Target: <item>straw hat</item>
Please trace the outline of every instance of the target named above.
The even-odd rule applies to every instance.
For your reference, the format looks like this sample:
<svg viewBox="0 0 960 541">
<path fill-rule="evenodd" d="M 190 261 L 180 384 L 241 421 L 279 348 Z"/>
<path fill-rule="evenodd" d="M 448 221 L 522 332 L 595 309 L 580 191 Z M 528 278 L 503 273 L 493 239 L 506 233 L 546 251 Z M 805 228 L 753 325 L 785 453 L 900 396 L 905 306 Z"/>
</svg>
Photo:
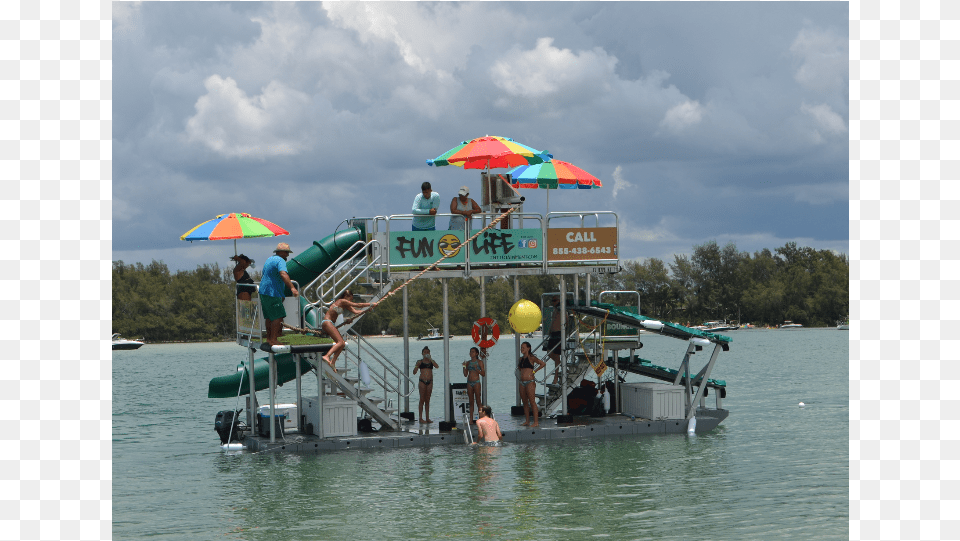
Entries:
<svg viewBox="0 0 960 541">
<path fill-rule="evenodd" d="M 275 253 L 280 252 L 284 252 L 291 253 L 292 251 L 287 243 L 283 242 L 280 242 L 274 251 Z"/>
</svg>

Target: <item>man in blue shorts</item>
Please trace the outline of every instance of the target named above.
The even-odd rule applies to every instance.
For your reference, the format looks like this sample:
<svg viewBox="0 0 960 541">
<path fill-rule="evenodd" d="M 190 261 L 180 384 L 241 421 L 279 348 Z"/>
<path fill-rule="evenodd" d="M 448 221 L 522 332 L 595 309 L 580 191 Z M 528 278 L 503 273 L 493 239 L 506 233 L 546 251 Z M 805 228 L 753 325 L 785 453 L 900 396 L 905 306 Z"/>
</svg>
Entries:
<svg viewBox="0 0 960 541">
<path fill-rule="evenodd" d="M 275 255 L 268 258 L 264 264 L 259 290 L 267 332 L 267 342 L 271 345 L 281 345 L 278 340 L 282 327 L 283 318 L 287 315 L 283 306 L 284 294 L 284 284 L 289 288 L 295 298 L 300 294 L 294 286 L 287 272 L 286 261 L 291 252 L 290 247 L 287 243 L 280 242 L 274 251 Z"/>
<path fill-rule="evenodd" d="M 440 204 L 440 195 L 436 192 L 432 192 L 431 185 L 429 182 L 423 182 L 421 188 L 421 194 L 416 195 L 412 208 L 412 212 L 415 216 L 412 223 L 412 231 L 435 231 L 435 215 L 437 214 Z"/>
</svg>

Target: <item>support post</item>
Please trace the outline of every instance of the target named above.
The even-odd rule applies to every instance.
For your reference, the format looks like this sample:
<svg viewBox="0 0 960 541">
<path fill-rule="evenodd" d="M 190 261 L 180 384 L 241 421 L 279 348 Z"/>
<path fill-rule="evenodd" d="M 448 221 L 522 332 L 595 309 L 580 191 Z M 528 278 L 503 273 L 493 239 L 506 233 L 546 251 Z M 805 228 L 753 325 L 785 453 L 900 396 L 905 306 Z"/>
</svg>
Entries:
<svg viewBox="0 0 960 541">
<path fill-rule="evenodd" d="M 442 314 L 443 350 L 444 356 L 444 390 L 443 399 L 445 412 L 444 417 L 446 421 L 451 423 L 455 422 L 451 406 L 451 392 L 449 346 L 449 320 L 448 297 L 448 278 L 442 278 L 442 303 L 443 301 Z"/>
<path fill-rule="evenodd" d="M 409 336 L 408 321 L 408 289 L 403 287 L 402 294 L 403 346 L 404 374 L 404 392 L 405 396 L 404 409 L 405 412 L 410 412 L 410 383 L 408 375 L 410 374 Z"/>
<path fill-rule="evenodd" d="M 297 426 L 297 430 L 302 433 L 304 428 L 302 421 L 303 416 L 302 413 L 302 409 L 300 405 L 302 401 L 302 380 L 301 382 L 302 375 L 300 363 L 302 353 L 292 355 L 295 363 L 296 379 L 296 395 L 297 413 L 298 417 L 296 420 Z"/>
<path fill-rule="evenodd" d="M 566 296 L 566 284 L 565 275 L 560 274 L 560 310 L 561 315 L 560 319 L 561 325 L 560 361 L 561 371 L 561 412 L 564 416 L 568 415 L 567 406 L 567 353 Z"/>
<path fill-rule="evenodd" d="M 520 355 L 520 337 L 518 332 L 514 331 L 515 352 L 514 359 L 519 359 Z M 515 377 L 515 398 L 517 406 L 522 406 L 522 402 L 520 396 L 520 387 L 519 380 Z M 519 280 L 518 276 L 514 276 L 514 301 L 515 303 L 520 300 L 519 285 Z"/>
<path fill-rule="evenodd" d="M 325 388 L 323 371 L 323 361 L 318 354 L 317 362 L 318 361 L 316 369 L 318 388 L 317 406 L 319 414 L 318 417 L 318 426 L 314 427 L 315 434 L 321 438 L 325 438 L 324 427 L 324 415 L 323 415 Z"/>
<path fill-rule="evenodd" d="M 247 424 L 251 427 L 254 435 L 258 434 L 256 425 L 257 421 L 256 413 L 257 409 L 256 389 L 254 373 L 254 349 L 249 347 L 248 348 L 248 371 L 249 397 L 248 418 L 251 421 Z"/>
<path fill-rule="evenodd" d="M 486 317 L 485 290 L 485 276 L 479 276 L 480 282 L 480 318 Z M 487 377 L 483 376 L 481 385 L 482 389 L 481 393 L 481 397 L 484 405 L 488 403 L 487 394 L 488 391 L 487 387 Z M 485 366 L 488 364 L 485 360 Z M 469 254 L 469 249 L 467 253 Z"/>
<path fill-rule="evenodd" d="M 276 399 L 276 385 L 277 381 L 276 368 L 276 361 L 274 353 L 271 351 L 268 358 L 269 366 L 269 421 L 268 419 L 269 426 L 270 442 L 274 443 L 276 440 L 275 428 L 276 424 L 274 419 L 275 415 Z"/>
</svg>

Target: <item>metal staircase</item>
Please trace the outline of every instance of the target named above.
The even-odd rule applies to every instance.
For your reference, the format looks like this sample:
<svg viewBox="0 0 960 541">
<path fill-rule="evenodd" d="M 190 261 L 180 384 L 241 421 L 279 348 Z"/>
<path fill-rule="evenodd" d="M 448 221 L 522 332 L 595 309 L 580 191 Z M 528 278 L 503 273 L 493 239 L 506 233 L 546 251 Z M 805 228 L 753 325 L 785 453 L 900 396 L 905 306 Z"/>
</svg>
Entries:
<svg viewBox="0 0 960 541">
<path fill-rule="evenodd" d="M 401 427 L 397 406 L 400 402 L 405 381 L 407 389 L 417 389 L 408 376 L 352 328 L 366 315 L 362 314 L 337 328 L 348 344 L 338 359 L 338 365 L 351 367 L 334 370 L 317 355 L 309 355 L 308 360 L 331 384 L 330 395 L 340 395 L 356 401 L 363 411 L 379 424 L 381 429 L 397 430 Z M 354 297 L 361 302 L 377 302 L 389 293 L 394 285 L 380 261 L 382 250 L 375 249 L 376 240 L 358 241 L 303 289 L 303 294 L 309 303 L 304 308 L 304 322 L 311 312 L 316 316 L 313 320 L 320 322 L 330 305 L 347 289 L 353 288 Z M 352 372 L 358 374 L 361 359 L 368 365 L 372 387 L 362 387 L 357 375 L 345 375 Z M 370 396 L 378 390 L 383 393 L 384 397 Z M 327 393 L 326 381 L 321 392 Z M 396 401 L 386 396 L 397 396 Z"/>
</svg>

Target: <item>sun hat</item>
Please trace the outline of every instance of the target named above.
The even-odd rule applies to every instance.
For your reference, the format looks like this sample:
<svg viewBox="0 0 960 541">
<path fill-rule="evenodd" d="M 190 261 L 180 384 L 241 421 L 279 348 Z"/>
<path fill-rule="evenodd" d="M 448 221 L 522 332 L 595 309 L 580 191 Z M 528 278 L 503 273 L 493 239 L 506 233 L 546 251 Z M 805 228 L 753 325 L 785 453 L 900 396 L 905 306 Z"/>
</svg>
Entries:
<svg viewBox="0 0 960 541">
<path fill-rule="evenodd" d="M 287 243 L 282 242 L 280 243 L 279 243 L 274 251 L 275 253 L 283 251 L 288 253 L 292 252 L 292 251 Z"/>
<path fill-rule="evenodd" d="M 458 194 L 461 196 L 468 196 L 469 194 L 469 188 L 466 186 L 462 186 L 459 190 Z"/>
</svg>

